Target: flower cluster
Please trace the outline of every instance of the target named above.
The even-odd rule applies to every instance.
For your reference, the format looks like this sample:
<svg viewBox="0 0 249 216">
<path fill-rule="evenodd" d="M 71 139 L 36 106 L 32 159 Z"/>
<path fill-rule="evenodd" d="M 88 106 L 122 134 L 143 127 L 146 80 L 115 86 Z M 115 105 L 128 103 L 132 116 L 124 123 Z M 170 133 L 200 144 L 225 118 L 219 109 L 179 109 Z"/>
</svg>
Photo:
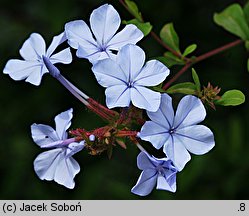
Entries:
<svg viewBox="0 0 249 216">
<path fill-rule="evenodd" d="M 80 170 L 80 166 L 72 156 L 83 149 L 87 149 L 93 155 L 108 151 L 117 144 L 126 149 L 126 144 L 121 138 L 128 137 L 141 151 L 137 158 L 137 166 L 142 172 L 136 184 L 131 191 L 136 194 L 142 196 L 148 195 L 154 188 L 174 192 L 176 191 L 176 174 L 181 171 L 190 159 L 189 152 L 199 155 L 207 153 L 214 147 L 214 137 L 210 129 L 202 125 L 197 125 L 206 117 L 206 112 L 201 100 L 194 96 L 187 95 L 181 100 L 175 114 L 172 105 L 172 99 L 169 95 L 154 91 L 153 87 L 163 82 L 169 74 L 169 70 L 164 64 L 157 60 L 152 60 L 145 62 L 145 52 L 135 44 L 143 38 L 143 33 L 133 24 L 126 25 L 122 30 L 117 32 L 122 22 L 118 13 L 110 4 L 105 4 L 94 10 L 90 17 L 90 28 L 82 19 L 66 23 L 64 32 L 54 37 L 51 44 L 47 50 L 42 36 L 34 32 L 24 43 L 20 51 L 23 60 L 13 59 L 8 61 L 3 71 L 15 80 L 24 80 L 34 85 L 40 85 L 42 77 L 45 73 L 49 73 L 65 87 L 88 108 L 97 114 L 108 122 L 106 126 L 89 131 L 80 128 L 70 131 L 70 139 L 67 132 L 71 124 L 72 109 L 61 113 L 55 117 L 55 129 L 49 126 L 41 124 L 32 124 L 31 129 L 33 141 L 42 148 L 53 148 L 38 155 L 34 162 L 34 169 L 39 178 L 43 180 L 52 180 L 71 189 L 75 187 L 74 178 Z M 106 100 L 107 107 L 100 104 L 81 91 L 64 77 L 54 64 L 58 63 L 69 64 L 72 60 L 70 47 L 53 54 L 59 45 L 65 41 L 76 51 L 77 57 L 88 59 L 92 66 L 92 71 L 98 83 L 105 88 Z M 151 155 L 140 145 L 139 140 L 149 141 L 157 149 L 163 148 L 165 158 L 157 158 Z M 141 110 L 146 110 L 149 121 L 145 121 Z M 122 107 L 121 113 L 110 109 L 117 107 Z M 138 131 L 134 130 L 134 124 L 142 130 Z"/>
</svg>

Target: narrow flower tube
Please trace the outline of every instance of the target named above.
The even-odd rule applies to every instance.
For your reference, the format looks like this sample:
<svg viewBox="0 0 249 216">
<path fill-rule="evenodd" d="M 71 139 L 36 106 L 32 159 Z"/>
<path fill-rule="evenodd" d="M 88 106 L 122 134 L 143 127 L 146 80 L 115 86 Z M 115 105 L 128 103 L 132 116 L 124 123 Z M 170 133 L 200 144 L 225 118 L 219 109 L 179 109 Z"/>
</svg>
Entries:
<svg viewBox="0 0 249 216">
<path fill-rule="evenodd" d="M 60 140 L 56 141 L 51 143 L 42 145 L 41 148 L 50 148 L 59 147 L 68 146 L 70 143 L 77 142 L 76 138 L 68 138 L 70 139 Z"/>
<path fill-rule="evenodd" d="M 97 114 L 101 117 L 109 121 L 112 121 L 113 117 L 117 115 L 115 111 L 110 110 L 97 102 L 81 91 L 70 82 L 63 76 L 61 74 L 57 67 L 54 66 L 46 56 L 43 56 L 43 59 L 44 63 L 49 71 L 50 75 L 57 79 L 60 83 L 70 91 L 74 96 L 91 110 Z"/>
</svg>

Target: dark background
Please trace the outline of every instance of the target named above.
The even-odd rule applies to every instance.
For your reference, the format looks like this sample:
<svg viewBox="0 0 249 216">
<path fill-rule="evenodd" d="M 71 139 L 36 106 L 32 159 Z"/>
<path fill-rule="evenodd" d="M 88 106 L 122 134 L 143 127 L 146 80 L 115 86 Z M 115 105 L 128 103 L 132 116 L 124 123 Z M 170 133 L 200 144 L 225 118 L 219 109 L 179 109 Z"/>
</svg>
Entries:
<svg viewBox="0 0 249 216">
<path fill-rule="evenodd" d="M 130 190 L 136 182 L 140 173 L 136 165 L 136 157 L 138 150 L 132 144 L 128 144 L 128 149 L 115 148 L 112 160 L 108 160 L 106 155 L 93 157 L 83 151 L 74 156 L 81 166 L 81 172 L 75 177 L 76 185 L 75 190 L 70 190 L 53 182 L 40 181 L 33 170 L 33 160 L 42 151 L 32 140 L 30 134 L 30 126 L 33 122 L 54 125 L 53 119 L 55 115 L 72 107 L 74 108 L 74 117 L 72 127 L 83 127 L 90 130 L 105 124 L 94 114 L 89 112 L 61 86 L 58 82 L 48 75 L 44 75 L 41 86 L 36 87 L 23 81 L 15 82 L 9 76 L 1 74 L 0 79 L 0 135 L 0 199 L 140 199 L 140 197 L 132 194 Z M 217 107 L 217 111 L 209 110 L 204 124 L 211 128 L 215 135 L 216 147 L 209 153 L 202 156 L 193 156 L 191 160 L 177 177 L 177 192 L 173 194 L 169 192 L 154 190 L 151 195 L 142 199 L 249 199 L 249 193 L 248 185 L 249 179 L 249 144 L 248 139 L 249 105 L 247 101 L 243 105 L 236 107 Z M 21 58 L 18 52 L 23 43 L 32 32 L 39 32 L 49 45 L 53 36 L 58 34 L 62 31 L 66 22 L 78 19 L 83 19 L 88 22 L 91 11 L 104 3 L 111 3 L 119 12 L 122 18 L 127 20 L 132 18 L 117 1 L 85 0 L 35 0 L 2 0 L 0 10 L 0 68 L 3 69 L 8 59 L 15 58 Z M 191 43 L 197 43 L 198 49 L 194 54 L 198 55 L 237 39 L 213 23 L 213 12 L 219 12 L 231 3 L 238 2 L 244 5 L 245 1 L 219 0 L 200 1 L 196 0 L 147 0 L 136 2 L 143 13 L 144 18 L 154 24 L 154 30 L 157 34 L 165 23 L 173 22 L 180 37 L 180 44 L 183 49 Z M 209 81 L 214 85 L 222 86 L 222 93 L 230 89 L 239 89 L 243 91 L 248 99 L 248 92 L 249 74 L 246 69 L 247 54 L 243 44 L 226 52 L 194 65 L 204 86 Z M 72 65 L 58 65 L 64 75 L 79 87 L 94 98 L 104 103 L 104 89 L 98 85 L 90 69 L 91 65 L 87 60 L 74 58 Z M 164 51 L 155 41 L 148 36 L 138 44 L 145 49 L 148 59 L 158 56 Z M 191 73 L 187 72 L 179 81 L 191 81 Z M 172 68 L 171 74 L 177 73 L 178 68 Z M 180 98 L 176 97 L 175 102 Z"/>
</svg>

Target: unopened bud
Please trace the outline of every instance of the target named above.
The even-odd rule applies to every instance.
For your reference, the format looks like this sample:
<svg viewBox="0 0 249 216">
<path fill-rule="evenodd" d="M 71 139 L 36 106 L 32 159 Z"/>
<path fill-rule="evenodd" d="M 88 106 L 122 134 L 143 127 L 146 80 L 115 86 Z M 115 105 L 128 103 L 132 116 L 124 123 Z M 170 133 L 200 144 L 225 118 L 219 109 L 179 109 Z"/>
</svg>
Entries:
<svg viewBox="0 0 249 216">
<path fill-rule="evenodd" d="M 92 142 L 96 141 L 95 140 L 95 135 L 91 134 L 89 137 L 89 140 Z"/>
</svg>

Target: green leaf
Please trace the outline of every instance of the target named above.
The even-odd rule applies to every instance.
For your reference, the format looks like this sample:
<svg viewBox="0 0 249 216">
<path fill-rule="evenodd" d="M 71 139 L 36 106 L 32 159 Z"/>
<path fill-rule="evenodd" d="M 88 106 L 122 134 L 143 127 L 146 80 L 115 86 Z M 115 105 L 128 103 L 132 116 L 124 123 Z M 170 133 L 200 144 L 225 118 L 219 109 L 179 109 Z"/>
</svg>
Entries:
<svg viewBox="0 0 249 216">
<path fill-rule="evenodd" d="M 230 90 L 226 92 L 221 96 L 221 99 L 215 101 L 216 106 L 217 105 L 228 106 L 236 106 L 241 104 L 245 102 L 245 96 L 241 91 L 237 90 Z"/>
<path fill-rule="evenodd" d="M 196 50 L 197 46 L 196 44 L 192 44 L 190 45 L 184 50 L 183 55 L 184 57 L 190 54 L 194 51 Z"/>
<path fill-rule="evenodd" d="M 248 52 L 249 50 L 249 41 L 247 41 L 249 40 L 245 41 L 245 47 Z"/>
<path fill-rule="evenodd" d="M 249 59 L 248 57 L 247 64 L 247 69 L 249 73 Z"/>
<path fill-rule="evenodd" d="M 170 94 L 177 93 L 189 94 L 196 95 L 196 85 L 194 83 L 190 82 L 186 82 L 182 83 L 176 84 L 167 89 L 166 92 Z"/>
<path fill-rule="evenodd" d="M 249 25 L 249 2 L 247 2 L 247 3 L 244 7 L 243 9 L 246 20 L 248 25 Z"/>
<path fill-rule="evenodd" d="M 170 68 L 171 67 L 175 65 L 183 65 L 186 63 L 183 60 L 177 57 L 170 52 L 166 52 L 165 51 L 164 56 L 157 57 L 156 59 L 160 61 L 168 67 Z"/>
<path fill-rule="evenodd" d="M 179 43 L 179 38 L 174 28 L 173 23 L 169 23 L 165 25 L 164 25 L 160 32 L 160 36 L 164 43 L 174 50 L 179 53 L 182 53 L 180 52 Z"/>
<path fill-rule="evenodd" d="M 196 86 L 197 91 L 200 92 L 201 90 L 201 86 L 199 78 L 194 68 L 192 68 L 192 77 Z"/>
<path fill-rule="evenodd" d="M 137 28 L 138 28 L 143 32 L 144 36 L 146 36 L 150 33 L 152 29 L 152 25 L 148 22 L 144 23 L 139 21 L 140 20 L 134 19 L 127 21 L 123 21 L 124 24 L 133 24 L 137 26 Z"/>
<path fill-rule="evenodd" d="M 232 4 L 220 13 L 215 13 L 214 18 L 215 23 L 221 26 L 225 29 L 231 33 L 236 35 L 245 40 L 249 39 L 249 28 L 247 24 L 246 18 L 242 9 L 240 5 L 238 4 Z"/>
<path fill-rule="evenodd" d="M 142 17 L 141 12 L 139 12 L 139 10 L 135 2 L 134 2 L 130 0 L 125 0 L 125 2 L 129 10 L 135 18 L 139 20 L 141 22 L 143 22 L 143 18 Z"/>
</svg>

